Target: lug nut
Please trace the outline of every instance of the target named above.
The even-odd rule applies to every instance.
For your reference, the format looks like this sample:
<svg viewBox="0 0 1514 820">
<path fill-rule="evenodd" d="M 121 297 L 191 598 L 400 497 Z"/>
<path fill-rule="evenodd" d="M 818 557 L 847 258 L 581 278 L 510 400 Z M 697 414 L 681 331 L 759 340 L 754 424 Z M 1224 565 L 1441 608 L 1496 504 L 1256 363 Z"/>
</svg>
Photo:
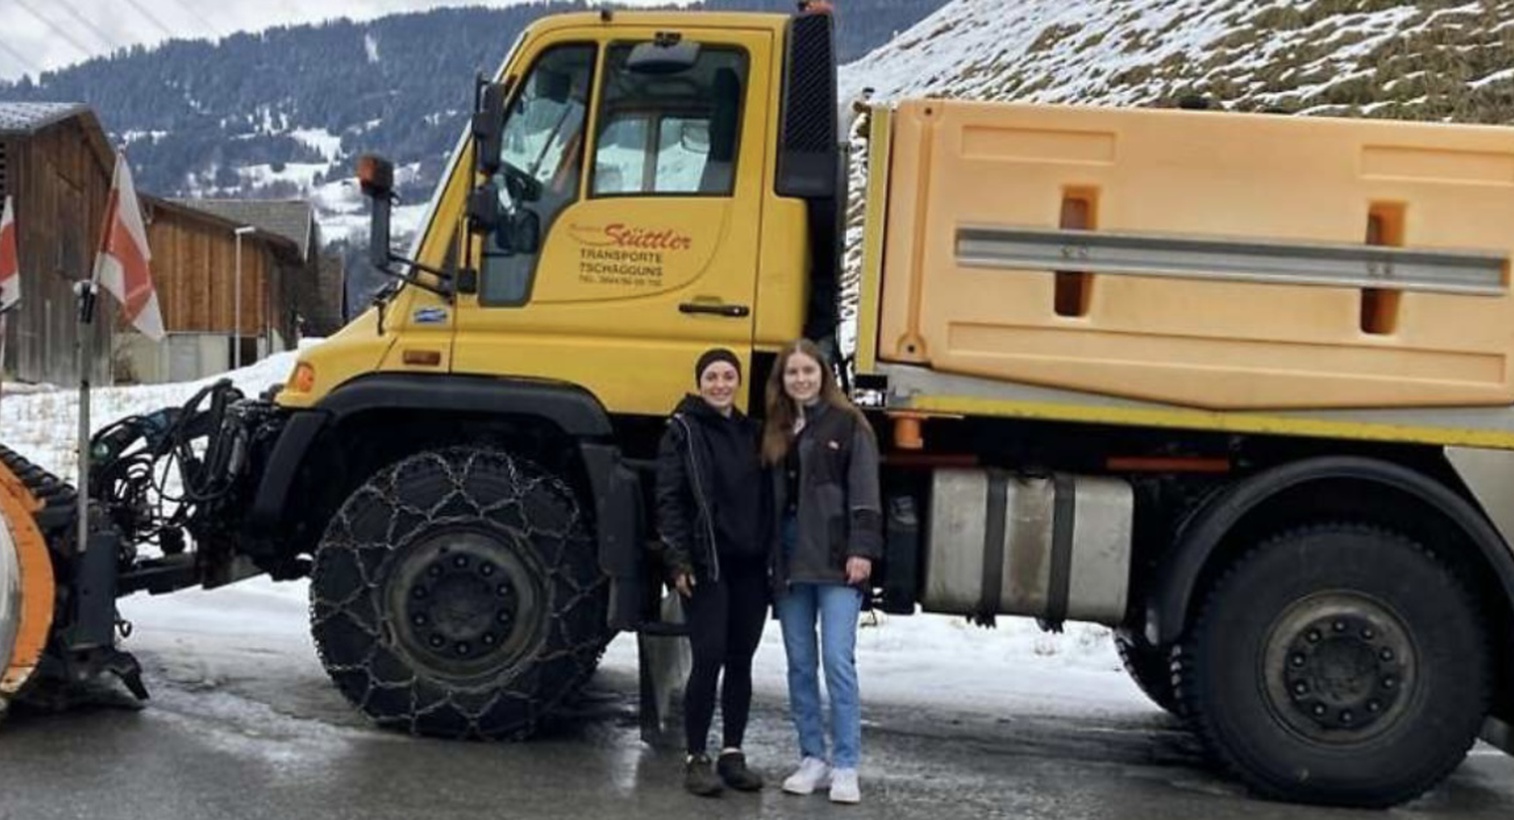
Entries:
<svg viewBox="0 0 1514 820">
<path fill-rule="evenodd" d="M 424 626 L 428 620 L 424 614 L 417 614 L 413 617 L 412 621 L 415 626 Z"/>
<path fill-rule="evenodd" d="M 1387 662 L 1391 662 L 1394 658 L 1394 652 L 1389 648 L 1384 648 L 1379 655 L 1382 661 Z"/>
<path fill-rule="evenodd" d="M 1380 703 L 1375 700 L 1368 702 L 1367 707 L 1368 711 L 1375 714 L 1380 711 L 1381 707 Z"/>
<path fill-rule="evenodd" d="M 453 559 L 454 566 L 458 568 L 464 568 L 468 565 L 468 560 L 466 556 L 460 555 Z"/>
<path fill-rule="evenodd" d="M 429 644 L 434 648 L 441 648 L 444 644 L 444 639 L 438 635 L 433 635 L 429 640 Z"/>
<path fill-rule="evenodd" d="M 428 570 L 428 574 L 432 577 L 439 577 L 442 573 L 442 568 L 437 565 L 432 565 Z"/>
<path fill-rule="evenodd" d="M 1307 693 L 1308 689 L 1307 685 L 1301 681 L 1294 684 L 1293 690 L 1295 694 L 1301 696 Z"/>
<path fill-rule="evenodd" d="M 1344 632 L 1347 627 L 1346 622 L 1338 620 L 1333 623 L 1332 627 L 1335 632 L 1340 633 Z"/>
<path fill-rule="evenodd" d="M 1383 688 L 1388 689 L 1393 689 L 1396 685 L 1396 679 L 1390 676 L 1383 678 L 1382 683 Z"/>
<path fill-rule="evenodd" d="M 511 616 L 509 612 L 505 611 L 500 611 L 497 615 L 496 621 L 502 624 L 508 624 L 511 620 Z"/>
<path fill-rule="evenodd" d="M 455 650 L 457 654 L 465 656 L 470 653 L 470 648 L 468 644 L 463 642 L 461 642 L 456 645 Z"/>
<path fill-rule="evenodd" d="M 1353 723 L 1353 714 L 1349 711 L 1343 711 L 1340 717 L 1342 723 L 1349 724 Z"/>
<path fill-rule="evenodd" d="M 488 563 L 484 563 L 480 566 L 479 570 L 482 575 L 486 577 L 491 576 L 494 572 L 494 567 Z"/>
<path fill-rule="evenodd" d="M 1317 716 L 1323 716 L 1326 712 L 1326 708 L 1320 704 L 1316 704 L 1313 708 L 1313 714 Z"/>
<path fill-rule="evenodd" d="M 1301 653 L 1297 653 L 1291 656 L 1290 661 L 1291 665 L 1295 667 L 1302 667 L 1306 661 L 1306 657 Z"/>
<path fill-rule="evenodd" d="M 1322 636 L 1318 630 L 1310 630 L 1305 638 L 1311 643 L 1316 643 L 1321 640 Z"/>
<path fill-rule="evenodd" d="M 495 637 L 490 633 L 486 633 L 482 638 L 482 642 L 487 646 L 492 646 L 495 642 Z"/>
<path fill-rule="evenodd" d="M 500 584 L 496 589 L 497 594 L 501 597 L 510 597 L 512 590 L 508 584 Z"/>
<path fill-rule="evenodd" d="M 1375 637 L 1375 631 L 1369 627 L 1362 630 L 1361 635 L 1364 640 L 1373 640 Z"/>
<path fill-rule="evenodd" d="M 426 588 L 422 587 L 417 587 L 413 589 L 412 595 L 415 599 L 420 600 L 425 599 L 428 593 Z"/>
</svg>

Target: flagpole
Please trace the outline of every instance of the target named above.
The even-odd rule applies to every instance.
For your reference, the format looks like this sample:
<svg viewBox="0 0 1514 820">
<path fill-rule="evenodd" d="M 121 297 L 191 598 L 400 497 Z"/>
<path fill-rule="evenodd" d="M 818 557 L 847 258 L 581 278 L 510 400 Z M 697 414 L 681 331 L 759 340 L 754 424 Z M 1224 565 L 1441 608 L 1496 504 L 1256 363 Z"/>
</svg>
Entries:
<svg viewBox="0 0 1514 820">
<path fill-rule="evenodd" d="M 89 489 L 91 452 L 90 441 L 90 361 L 92 325 L 96 293 L 96 285 L 91 277 L 75 283 L 78 305 L 78 331 L 76 337 L 76 348 L 80 378 L 79 393 L 79 425 L 77 447 L 78 475 L 78 493 L 77 552 L 82 555 L 88 550 L 89 531 Z"/>
<path fill-rule="evenodd" d="M 0 308 L 0 399 L 3 399 L 3 392 L 6 344 L 8 325 L 8 311 Z"/>
<path fill-rule="evenodd" d="M 97 253 L 89 276 L 76 282 L 74 286 L 77 304 L 76 353 L 79 376 L 79 426 L 76 445 L 78 472 L 77 505 L 77 535 L 76 552 L 82 556 L 89 548 L 90 477 L 91 457 L 90 358 L 96 297 L 98 292 L 99 256 L 107 251 L 118 202 L 121 165 L 125 155 L 117 150 L 115 166 L 112 171 L 112 184 L 105 211 Z"/>
</svg>

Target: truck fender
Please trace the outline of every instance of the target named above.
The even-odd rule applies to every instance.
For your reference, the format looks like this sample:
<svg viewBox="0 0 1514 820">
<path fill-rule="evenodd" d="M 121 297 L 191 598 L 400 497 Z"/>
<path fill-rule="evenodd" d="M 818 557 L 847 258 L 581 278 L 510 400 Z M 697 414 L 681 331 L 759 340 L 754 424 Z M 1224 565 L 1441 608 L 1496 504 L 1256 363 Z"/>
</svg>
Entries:
<svg viewBox="0 0 1514 820">
<path fill-rule="evenodd" d="M 1460 527 L 1493 570 L 1509 599 L 1514 601 L 1514 555 L 1481 511 L 1440 482 L 1418 472 L 1394 463 L 1364 457 L 1342 456 L 1301 460 L 1261 472 L 1229 487 L 1186 524 L 1173 547 L 1161 562 L 1145 604 L 1145 636 L 1154 645 L 1171 645 L 1182 635 L 1199 579 L 1226 535 L 1252 510 L 1281 492 L 1308 482 L 1333 479 L 1350 479 L 1374 483 L 1418 497 Z"/>
<path fill-rule="evenodd" d="M 541 379 L 389 373 L 359 377 L 337 388 L 312 410 L 296 412 L 282 430 L 263 472 L 247 518 L 247 527 L 256 532 L 272 532 L 280 523 L 302 464 L 324 430 L 340 425 L 342 421 L 370 410 L 414 410 L 444 415 L 449 412 L 498 414 L 535 417 L 549 421 L 577 440 L 604 438 L 613 433 L 607 412 L 593 395 L 578 385 Z"/>
</svg>

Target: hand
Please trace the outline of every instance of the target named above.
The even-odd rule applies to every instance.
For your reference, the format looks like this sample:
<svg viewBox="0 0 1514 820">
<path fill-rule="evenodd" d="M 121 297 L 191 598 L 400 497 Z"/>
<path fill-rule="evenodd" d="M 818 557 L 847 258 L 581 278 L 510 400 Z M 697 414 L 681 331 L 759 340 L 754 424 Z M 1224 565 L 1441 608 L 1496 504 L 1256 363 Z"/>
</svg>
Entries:
<svg viewBox="0 0 1514 820">
<path fill-rule="evenodd" d="M 870 577 L 872 567 L 872 563 L 870 559 L 855 556 L 848 559 L 846 565 L 846 576 L 848 585 L 860 585 Z"/>
<path fill-rule="evenodd" d="M 683 597 L 688 598 L 692 597 L 692 590 L 697 585 L 694 577 L 691 573 L 681 572 L 675 576 L 674 586 Z"/>
</svg>

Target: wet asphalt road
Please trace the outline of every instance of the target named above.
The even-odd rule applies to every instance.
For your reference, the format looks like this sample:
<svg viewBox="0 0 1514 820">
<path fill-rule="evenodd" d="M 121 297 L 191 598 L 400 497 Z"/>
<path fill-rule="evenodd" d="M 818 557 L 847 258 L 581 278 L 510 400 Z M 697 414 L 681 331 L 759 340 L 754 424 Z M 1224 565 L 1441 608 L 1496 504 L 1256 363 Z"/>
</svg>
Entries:
<svg viewBox="0 0 1514 820">
<path fill-rule="evenodd" d="M 1504 820 L 1514 815 L 1514 760 L 1480 747 L 1441 790 L 1391 813 L 1340 811 L 1267 803 L 1246 798 L 1235 784 L 1207 771 L 1190 736 L 1159 712 L 1111 718 L 1078 716 L 1012 717 L 875 703 L 866 709 L 863 805 L 834 807 L 822 796 L 795 798 L 770 787 L 761 793 L 703 801 L 680 791 L 679 752 L 641 744 L 634 711 L 635 679 L 625 668 L 601 671 L 572 718 L 546 736 L 524 744 L 459 743 L 416 739 L 373 729 L 348 709 L 314 662 L 243 654 L 229 671 L 225 658 L 212 676 L 143 650 L 155 699 L 146 710 L 98 709 L 54 715 L 17 714 L 0 731 L 0 819 L 35 820 L 54 818 L 573 818 L 834 817 L 925 818 L 1104 818 L 1130 820 L 1381 817 Z M 759 692 L 747 748 L 754 767 L 776 776 L 787 765 L 792 736 L 777 692 Z M 259 667 L 281 674 L 258 676 Z"/>
</svg>

